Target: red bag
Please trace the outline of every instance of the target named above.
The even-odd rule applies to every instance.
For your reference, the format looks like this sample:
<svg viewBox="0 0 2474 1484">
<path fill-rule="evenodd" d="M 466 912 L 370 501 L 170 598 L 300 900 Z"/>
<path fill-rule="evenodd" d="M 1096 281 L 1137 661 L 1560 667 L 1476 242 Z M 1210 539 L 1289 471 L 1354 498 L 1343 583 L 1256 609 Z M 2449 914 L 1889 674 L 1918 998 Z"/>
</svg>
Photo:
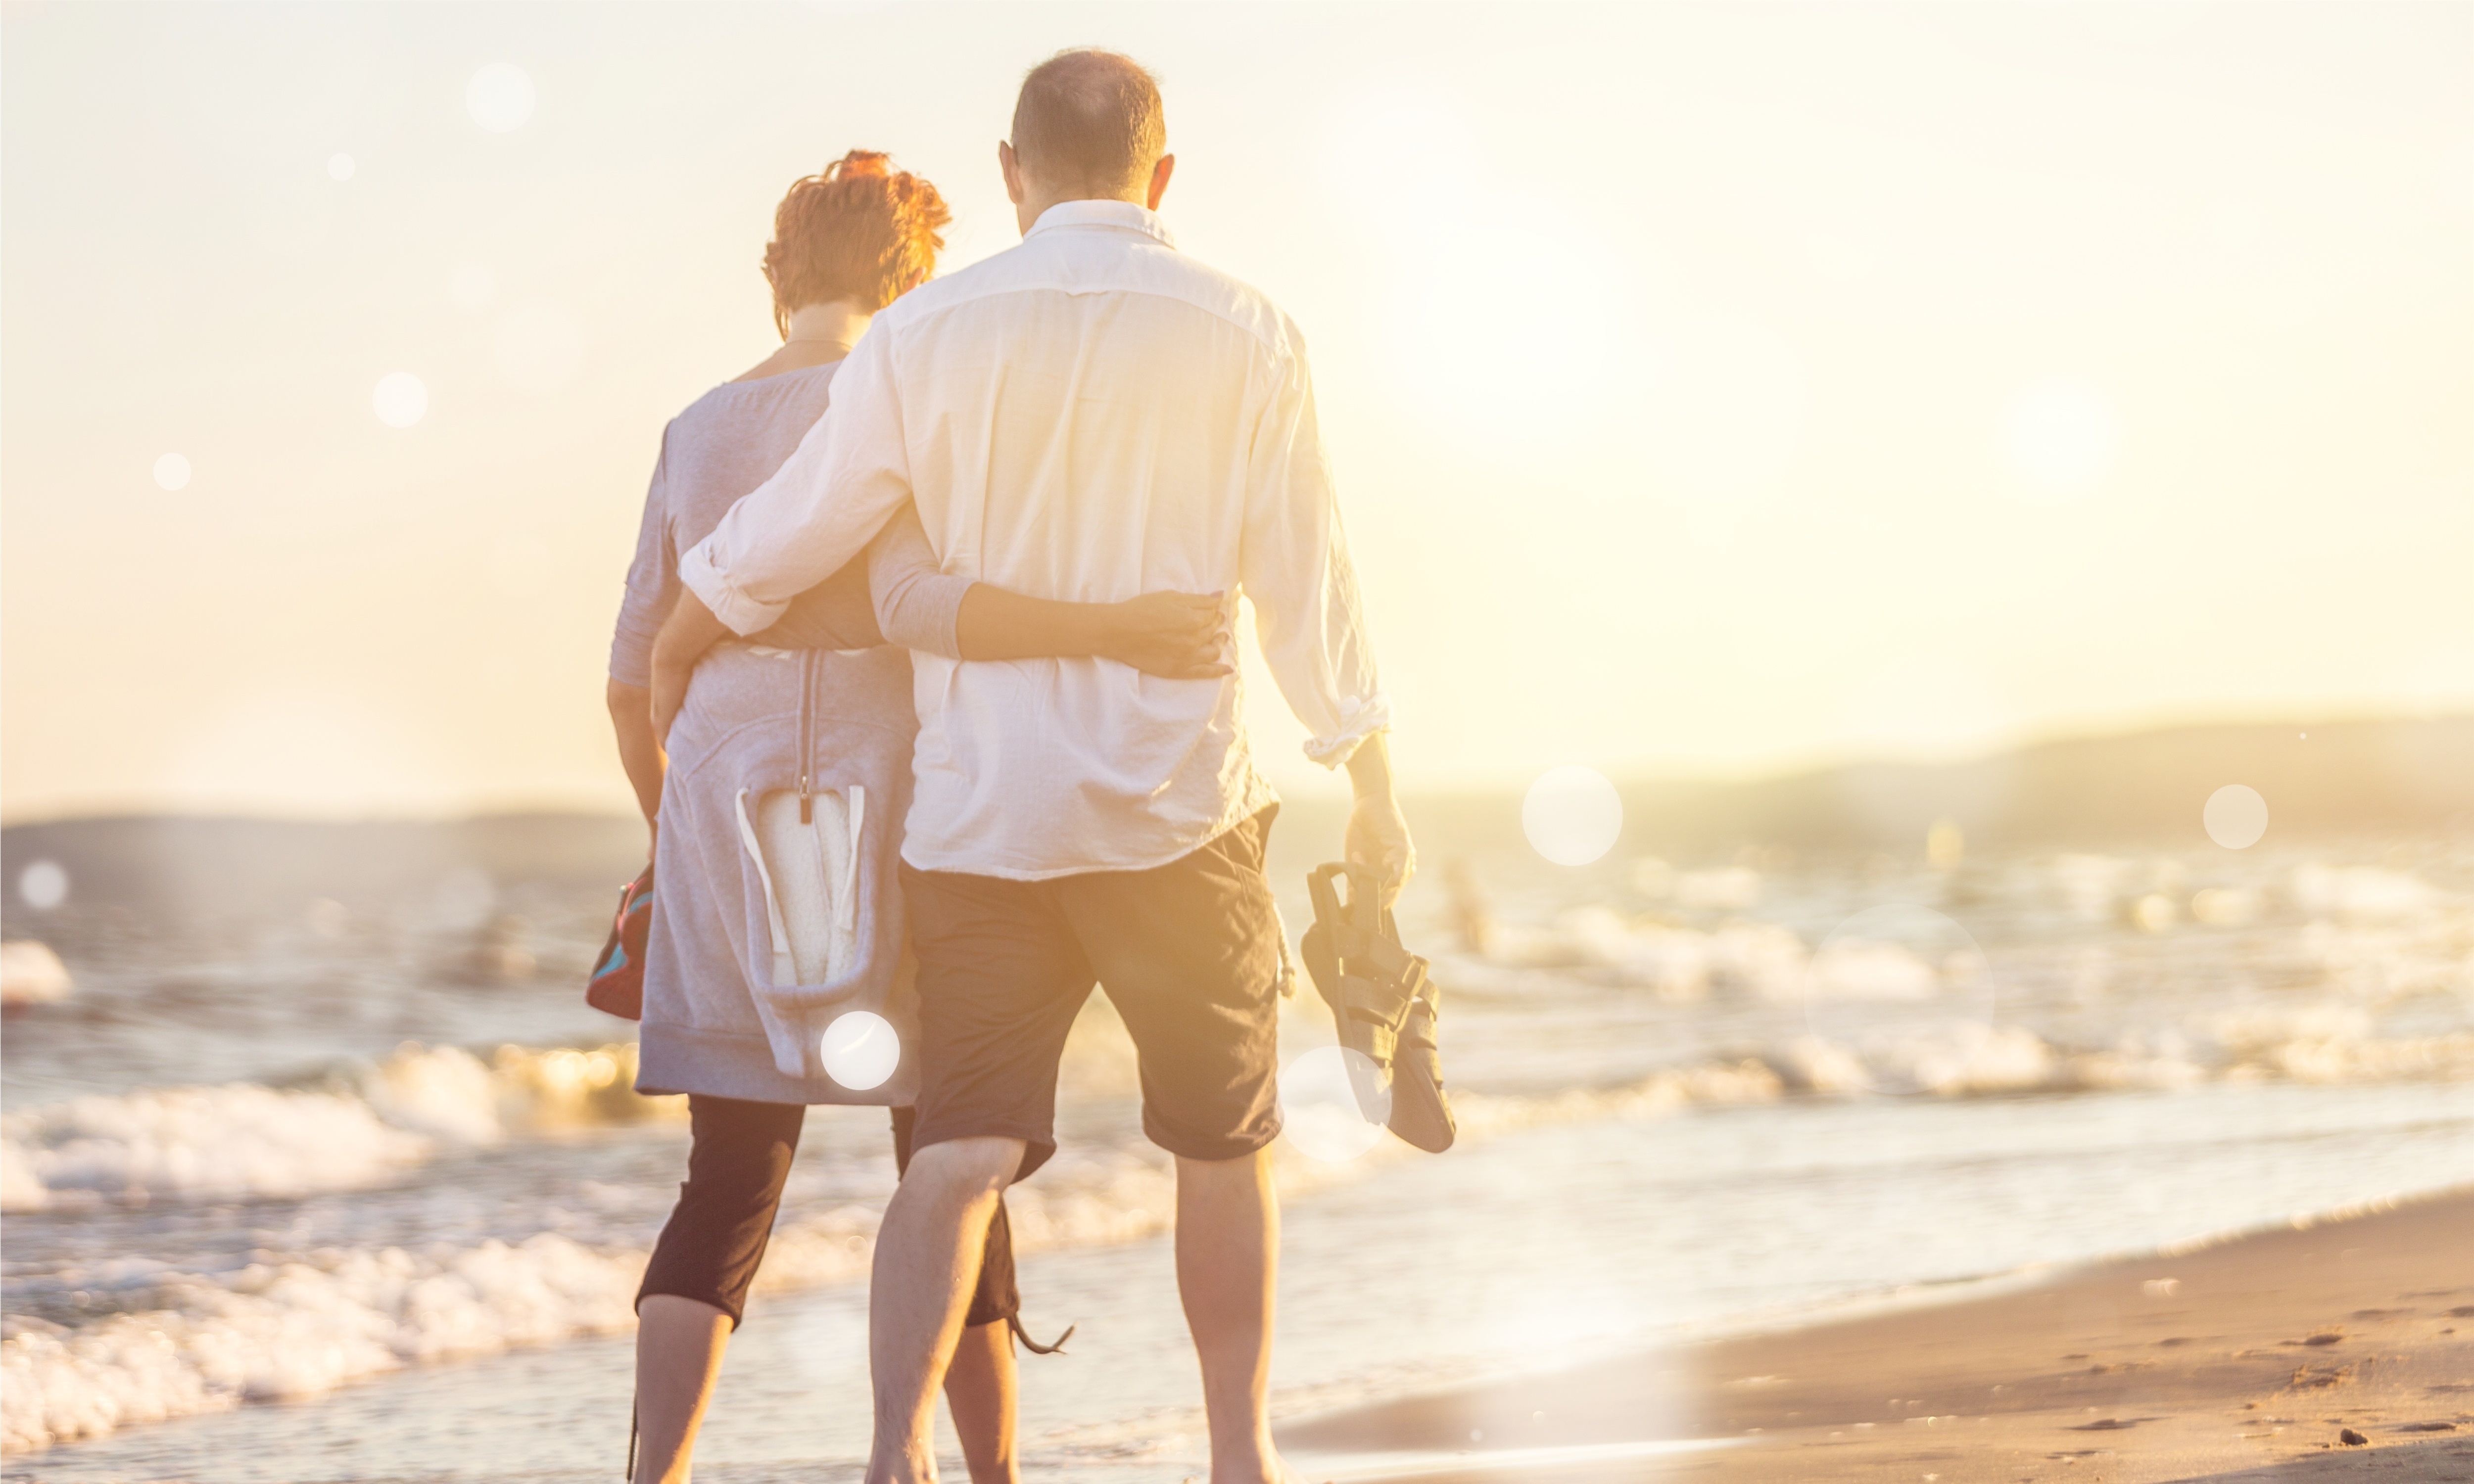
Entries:
<svg viewBox="0 0 2474 1484">
<path fill-rule="evenodd" d="M 649 863 L 642 874 L 623 889 L 611 934 L 589 978 L 585 997 L 591 1007 L 629 1020 L 642 1020 L 643 967 L 652 909 L 653 868 Z"/>
</svg>

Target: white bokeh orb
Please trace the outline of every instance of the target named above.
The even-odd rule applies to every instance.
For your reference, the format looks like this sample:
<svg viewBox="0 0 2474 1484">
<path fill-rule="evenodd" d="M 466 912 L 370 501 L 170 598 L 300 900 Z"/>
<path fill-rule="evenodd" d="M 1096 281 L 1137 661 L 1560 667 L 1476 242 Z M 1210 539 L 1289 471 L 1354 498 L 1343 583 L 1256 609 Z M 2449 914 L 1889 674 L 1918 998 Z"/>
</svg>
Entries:
<svg viewBox="0 0 2474 1484">
<path fill-rule="evenodd" d="M 494 359 L 500 377 L 517 390 L 536 395 L 551 393 L 567 385 L 582 363 L 584 348 L 582 331 L 571 315 L 554 303 L 538 302 L 520 305 L 501 320 L 494 336 Z"/>
<path fill-rule="evenodd" d="M 343 153 L 337 153 L 329 156 L 327 168 L 331 179 L 339 182 L 350 181 L 356 172 L 356 161 L 352 156 Z"/>
<path fill-rule="evenodd" d="M 153 469 L 153 477 L 160 489 L 169 491 L 177 491 L 185 488 L 193 475 L 189 460 L 178 453 L 165 453 L 156 461 Z"/>
<path fill-rule="evenodd" d="M 509 62 L 494 62 L 477 69 L 469 80 L 465 96 L 467 111 L 478 126 L 493 132 L 508 132 L 521 128 L 531 117 L 537 101 L 534 81 L 521 68 Z"/>
<path fill-rule="evenodd" d="M 2122 419 L 2110 400 L 2098 388 L 2074 379 L 2053 378 L 2031 385 L 2015 395 L 2004 412 L 2002 446 L 2011 468 L 2032 490 L 2050 498 L 2082 494 L 2101 483 L 2113 469 L 2124 443 Z"/>
<path fill-rule="evenodd" d="M 64 902 L 69 892 L 69 879 L 65 869 L 51 859 L 39 859 L 26 866 L 18 877 L 18 895 L 27 905 L 40 911 L 52 910 Z"/>
<path fill-rule="evenodd" d="M 378 419 L 389 427 L 403 429 L 419 423 L 425 415 L 428 405 L 428 395 L 424 383 L 411 372 L 398 371 L 386 375 L 376 384 L 372 395 L 372 407 Z"/>
<path fill-rule="evenodd" d="M 2247 785 L 2230 784 L 2214 791 L 2203 807 L 2203 826 L 2211 840 L 2228 850 L 2246 850 L 2264 836 L 2268 823 L 2268 809 L 2263 796 Z"/>
<path fill-rule="evenodd" d="M 820 1059 L 828 1075 L 837 1084 L 849 1089 L 862 1091 L 880 1087 L 893 1075 L 901 1059 L 900 1037 L 888 1020 L 873 1012 L 854 1010 L 837 1017 L 825 1028 L 820 1041 Z"/>
<path fill-rule="evenodd" d="M 1356 1050 L 1335 1045 L 1310 1049 L 1292 1060 L 1281 1072 L 1277 1086 L 1285 1137 L 1307 1156 L 1327 1162 L 1345 1162 L 1366 1154 L 1383 1137 L 1391 1112 L 1392 1091 L 1387 1078 L 1371 1060 Z"/>
<path fill-rule="evenodd" d="M 1602 858 L 1620 837 L 1624 818 L 1621 800 L 1613 784 L 1605 776 L 1586 766 L 1568 765 L 1546 771 L 1529 787 L 1522 807 L 1522 825 L 1528 840 L 1542 857 L 1562 866 L 1583 866 Z"/>
</svg>

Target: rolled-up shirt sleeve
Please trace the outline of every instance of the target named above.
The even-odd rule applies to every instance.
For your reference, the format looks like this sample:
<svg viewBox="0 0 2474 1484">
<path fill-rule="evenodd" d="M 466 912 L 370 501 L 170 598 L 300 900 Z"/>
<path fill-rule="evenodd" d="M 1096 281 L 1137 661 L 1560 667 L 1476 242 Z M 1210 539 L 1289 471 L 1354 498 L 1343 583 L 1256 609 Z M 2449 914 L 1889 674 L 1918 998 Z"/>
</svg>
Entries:
<svg viewBox="0 0 2474 1484">
<path fill-rule="evenodd" d="M 911 491 L 892 367 L 891 336 L 882 324 L 865 336 L 834 379 L 831 405 L 775 474 L 734 505 L 709 536 L 680 558 L 678 577 L 735 634 L 757 634 L 779 619 L 793 598 L 859 555 L 894 512 L 910 500 Z"/>
<path fill-rule="evenodd" d="M 942 573 L 915 506 L 907 504 L 893 515 L 868 547 L 868 574 L 877 621 L 887 641 L 959 660 L 958 611 L 973 580 Z"/>
<path fill-rule="evenodd" d="M 1249 459 L 1241 585 L 1255 609 L 1259 644 L 1286 702 L 1311 733 L 1303 749 L 1309 758 L 1333 768 L 1346 761 L 1365 738 L 1391 726 L 1391 706 L 1379 684 L 1357 581 L 1341 522 L 1333 480 L 1319 432 L 1309 371 L 1301 341 L 1287 325 L 1287 348 L 1272 368 L 1270 393 L 1255 429 Z"/>
</svg>

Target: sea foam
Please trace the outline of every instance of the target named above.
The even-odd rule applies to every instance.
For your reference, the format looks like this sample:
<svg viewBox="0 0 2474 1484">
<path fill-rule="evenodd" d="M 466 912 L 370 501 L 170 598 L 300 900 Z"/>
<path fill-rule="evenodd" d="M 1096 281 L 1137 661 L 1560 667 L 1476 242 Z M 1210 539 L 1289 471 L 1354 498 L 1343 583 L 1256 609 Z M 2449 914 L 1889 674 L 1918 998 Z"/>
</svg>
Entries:
<svg viewBox="0 0 2474 1484">
<path fill-rule="evenodd" d="M 122 1426 L 218 1410 L 253 1400 L 303 1398 L 409 1364 L 548 1343 L 628 1325 L 643 1255 L 602 1253 L 547 1233 L 514 1245 L 495 1241 L 461 1250 L 333 1252 L 213 1277 L 176 1274 L 157 1285 L 153 1308 L 122 1313 L 74 1329 L 13 1316 L 0 1344 L 0 1385 L 7 1397 L 0 1445 L 12 1453 L 106 1434 Z"/>
<path fill-rule="evenodd" d="M 407 1046 L 383 1062 L 336 1073 L 307 1087 L 273 1088 L 253 1084 L 139 1089 L 117 1095 L 85 1097 L 0 1117 L 0 1210 L 22 1211 L 88 1202 L 286 1198 L 382 1185 L 449 1149 L 489 1145 L 518 1131 L 676 1116 L 675 1109 L 633 1094 L 634 1046 L 540 1051 L 501 1046 L 488 1064 L 461 1048 Z"/>
</svg>

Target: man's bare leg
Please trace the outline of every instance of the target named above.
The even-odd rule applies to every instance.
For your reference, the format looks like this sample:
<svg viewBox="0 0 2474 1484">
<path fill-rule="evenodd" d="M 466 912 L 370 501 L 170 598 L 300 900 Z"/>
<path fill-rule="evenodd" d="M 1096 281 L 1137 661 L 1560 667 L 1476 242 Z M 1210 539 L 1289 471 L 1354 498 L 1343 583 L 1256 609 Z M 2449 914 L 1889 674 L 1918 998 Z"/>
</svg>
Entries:
<svg viewBox="0 0 2474 1484">
<path fill-rule="evenodd" d="M 870 1310 L 870 1357 L 875 1400 L 874 1438 L 867 1484 L 934 1484 L 933 1402 L 958 1344 L 977 1279 L 990 1220 L 1027 1148 L 1020 1138 L 976 1137 L 936 1143 L 918 1150 L 886 1210 L 875 1246 Z"/>
<path fill-rule="evenodd" d="M 1268 1423 L 1267 1393 L 1273 1328 L 1278 1238 L 1278 1210 L 1268 1150 L 1235 1160 L 1211 1161 L 1177 1158 L 1176 1261 L 1181 1299 L 1201 1364 L 1212 1450 L 1211 1484 L 1288 1484 L 1297 1477 L 1275 1453 Z"/>
<path fill-rule="evenodd" d="M 1004 1320 L 989 1324 L 964 1327 L 944 1379 L 944 1391 L 973 1484 L 1017 1484 L 1018 1476 L 1014 1448 L 1017 1400 L 1016 1360 L 1011 1328 Z"/>
<path fill-rule="evenodd" d="M 638 1438 L 636 1484 L 683 1484 L 690 1478 L 694 1440 L 715 1389 L 733 1327 L 729 1314 L 716 1307 L 680 1295 L 647 1295 L 639 1305 L 636 1397 Z"/>
</svg>

